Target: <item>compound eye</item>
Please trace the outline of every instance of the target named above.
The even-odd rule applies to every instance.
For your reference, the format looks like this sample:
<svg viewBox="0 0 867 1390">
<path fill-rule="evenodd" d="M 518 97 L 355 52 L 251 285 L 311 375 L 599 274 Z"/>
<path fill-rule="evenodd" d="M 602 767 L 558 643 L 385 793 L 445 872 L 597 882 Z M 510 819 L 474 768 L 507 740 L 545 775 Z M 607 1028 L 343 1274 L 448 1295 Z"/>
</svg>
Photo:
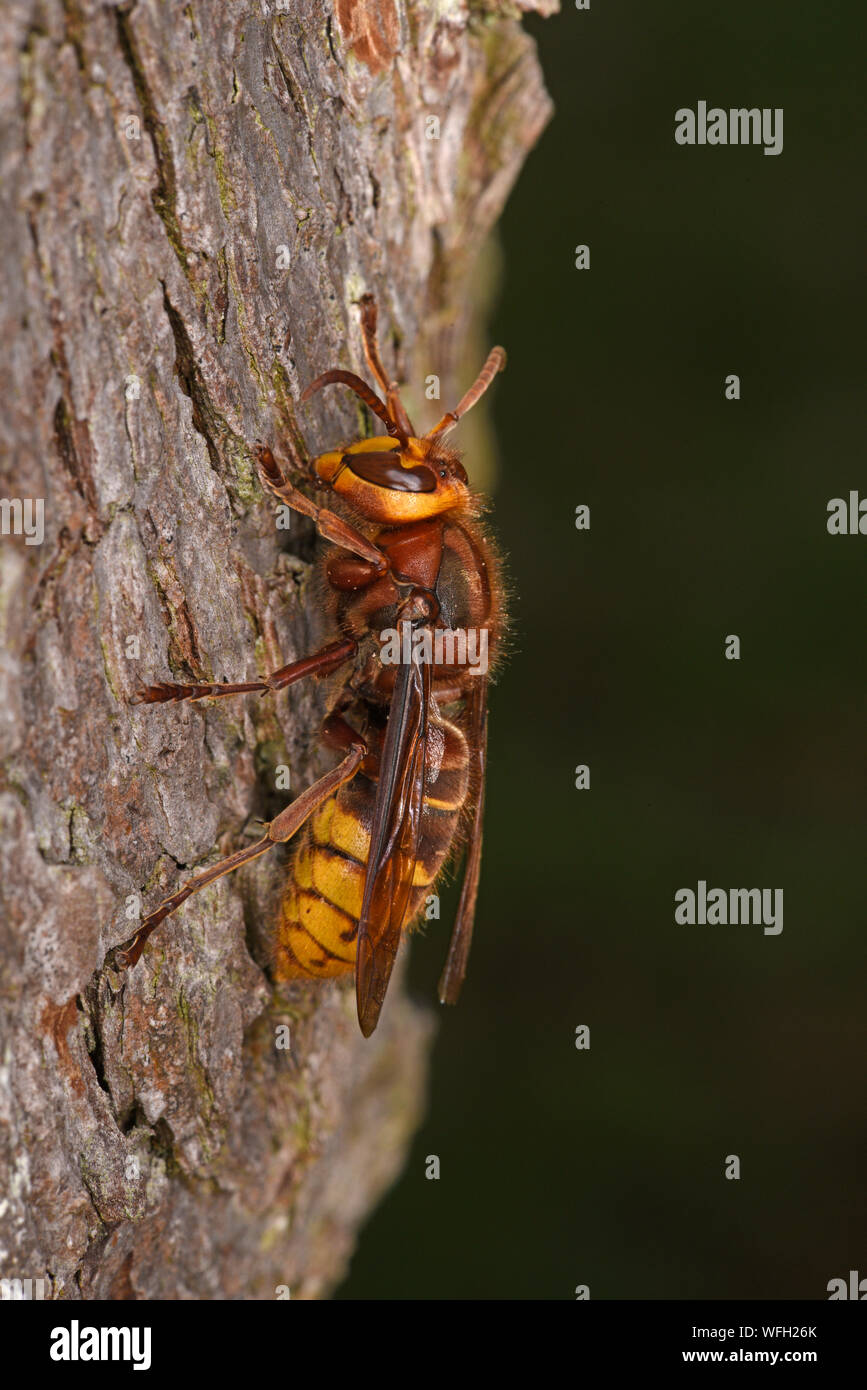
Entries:
<svg viewBox="0 0 867 1390">
<path fill-rule="evenodd" d="M 396 491 L 414 493 L 431 492 L 436 490 L 437 478 L 432 469 L 423 464 L 406 467 L 401 464 L 399 451 L 394 450 L 351 453 L 343 456 L 343 461 L 358 477 L 375 485 Z"/>
</svg>

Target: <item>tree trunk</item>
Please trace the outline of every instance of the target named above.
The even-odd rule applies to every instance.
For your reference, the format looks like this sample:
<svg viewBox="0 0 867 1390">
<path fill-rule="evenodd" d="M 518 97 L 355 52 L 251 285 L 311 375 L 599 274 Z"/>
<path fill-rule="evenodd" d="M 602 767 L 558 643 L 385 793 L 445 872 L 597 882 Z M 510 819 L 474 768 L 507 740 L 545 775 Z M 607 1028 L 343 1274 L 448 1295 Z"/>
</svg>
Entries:
<svg viewBox="0 0 867 1390">
<path fill-rule="evenodd" d="M 268 937 L 287 857 L 282 848 L 195 896 L 157 932 L 138 966 L 121 975 L 110 956 L 146 912 L 200 866 L 245 844 L 252 824 L 286 802 L 278 769 L 289 769 L 292 796 L 334 762 L 316 743 L 323 694 L 314 681 L 275 696 L 186 705 L 130 706 L 136 687 L 157 680 L 251 679 L 313 649 L 320 635 L 310 574 L 313 540 L 306 522 L 282 532 L 258 482 L 249 445 L 258 438 L 313 454 L 362 432 L 361 415 L 349 394 L 331 390 L 299 409 L 302 385 L 332 365 L 363 371 L 355 303 L 366 289 L 378 297 L 385 358 L 424 409 L 424 379 L 437 372 L 444 402 L 480 363 L 466 360 L 482 249 L 521 163 L 550 113 L 532 45 L 513 15 L 554 5 L 363 0 L 104 5 L 93 0 L 9 0 L 3 13 L 4 220 L 3 513 L 0 695 L 3 1039 L 0 1276 L 41 1280 L 54 1298 L 246 1298 L 323 1296 L 343 1274 L 359 1226 L 400 1168 L 422 1107 L 432 1014 L 409 1003 L 397 978 L 374 1039 L 361 1039 L 351 989 L 313 984 L 275 990 L 268 978 Z"/>
</svg>

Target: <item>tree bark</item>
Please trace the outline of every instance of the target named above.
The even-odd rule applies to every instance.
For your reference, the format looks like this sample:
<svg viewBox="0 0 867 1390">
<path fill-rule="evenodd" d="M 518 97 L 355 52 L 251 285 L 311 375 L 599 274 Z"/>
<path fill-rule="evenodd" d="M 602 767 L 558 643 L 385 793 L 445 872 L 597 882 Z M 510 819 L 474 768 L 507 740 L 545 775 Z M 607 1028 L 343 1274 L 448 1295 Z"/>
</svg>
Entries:
<svg viewBox="0 0 867 1390">
<path fill-rule="evenodd" d="M 0 1276 L 40 1280 L 50 1298 L 236 1298 L 324 1296 L 343 1274 L 360 1224 L 400 1169 L 423 1103 L 432 1013 L 410 1004 L 396 979 L 378 1033 L 367 1043 L 356 1028 L 353 993 L 335 985 L 274 988 L 268 977 L 268 934 L 286 867 L 282 849 L 195 896 L 157 932 L 137 968 L 121 975 L 110 953 L 133 932 L 138 904 L 148 911 L 201 865 L 244 845 L 251 823 L 285 803 L 275 772 L 288 767 L 293 795 L 333 762 L 316 744 L 323 692 L 311 682 L 274 697 L 140 708 L 127 703 L 142 682 L 255 678 L 314 648 L 319 635 L 307 523 L 282 532 L 256 478 L 250 445 L 258 438 L 313 454 L 363 432 L 354 399 L 333 390 L 298 408 L 303 384 L 333 365 L 362 371 L 356 301 L 368 289 L 377 295 L 386 364 L 417 387 L 437 372 L 444 400 L 476 366 L 479 254 L 550 107 L 518 11 L 552 4 L 428 4 L 390 0 L 164 4 L 18 0 L 3 7 L 4 229 L 2 498 L 44 500 L 44 537 L 2 536 L 0 754 L 3 1033 Z"/>
</svg>

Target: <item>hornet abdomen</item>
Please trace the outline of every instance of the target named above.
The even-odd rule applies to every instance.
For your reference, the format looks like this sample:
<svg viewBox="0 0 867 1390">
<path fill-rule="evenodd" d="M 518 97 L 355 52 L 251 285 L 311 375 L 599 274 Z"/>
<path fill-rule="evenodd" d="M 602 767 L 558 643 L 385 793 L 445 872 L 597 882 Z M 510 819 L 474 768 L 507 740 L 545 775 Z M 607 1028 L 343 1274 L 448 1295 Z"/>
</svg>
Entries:
<svg viewBox="0 0 867 1390">
<path fill-rule="evenodd" d="M 329 979 L 354 970 L 358 927 L 364 891 L 377 782 L 361 772 L 321 806 L 302 830 L 290 868 L 290 879 L 282 904 L 278 928 L 276 970 L 277 978 L 284 980 L 303 976 Z M 432 712 L 429 720 L 426 784 L 419 849 L 411 897 L 403 924 L 404 931 L 414 923 L 457 841 L 460 817 L 469 789 L 469 749 L 460 727 Z"/>
</svg>

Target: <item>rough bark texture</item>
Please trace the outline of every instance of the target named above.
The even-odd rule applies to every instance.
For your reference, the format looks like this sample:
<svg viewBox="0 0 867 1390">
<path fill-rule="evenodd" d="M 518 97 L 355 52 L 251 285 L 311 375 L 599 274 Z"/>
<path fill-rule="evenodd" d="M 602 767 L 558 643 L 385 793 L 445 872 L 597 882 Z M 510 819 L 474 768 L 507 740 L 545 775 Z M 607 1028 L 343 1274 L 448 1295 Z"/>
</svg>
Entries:
<svg viewBox="0 0 867 1390">
<path fill-rule="evenodd" d="M 356 1028 L 353 993 L 336 986 L 271 987 L 267 941 L 286 858 L 283 849 L 195 897 L 161 930 L 128 976 L 112 969 L 111 950 L 132 934 L 127 905 L 139 895 L 146 911 L 202 863 L 243 845 L 245 825 L 280 806 L 274 771 L 287 765 L 295 792 L 331 764 L 316 742 L 323 692 L 313 684 L 266 699 L 136 709 L 127 701 L 139 683 L 164 679 L 250 679 L 312 649 L 319 635 L 309 577 L 314 542 L 304 522 L 282 533 L 255 476 L 249 445 L 258 437 L 314 453 L 363 431 L 353 399 L 332 390 L 301 411 L 296 404 L 305 381 L 334 364 L 362 371 L 355 302 L 365 289 L 378 295 L 386 361 L 414 383 L 437 371 L 445 398 L 464 362 L 480 249 L 549 110 L 531 42 L 519 28 L 519 5 L 330 0 L 172 5 L 18 0 L 2 16 L 3 187 L 2 498 L 45 498 L 45 543 L 3 535 L 0 677 L 3 1055 L 1 1085 L 0 1277 L 43 1278 L 52 1298 L 226 1298 L 322 1296 L 342 1275 L 360 1224 L 400 1167 L 423 1103 L 431 1015 L 410 1004 L 396 980 L 377 1035 L 366 1043 Z M 274 1046 L 278 1025 L 290 1025 L 290 1050 Z"/>
</svg>

